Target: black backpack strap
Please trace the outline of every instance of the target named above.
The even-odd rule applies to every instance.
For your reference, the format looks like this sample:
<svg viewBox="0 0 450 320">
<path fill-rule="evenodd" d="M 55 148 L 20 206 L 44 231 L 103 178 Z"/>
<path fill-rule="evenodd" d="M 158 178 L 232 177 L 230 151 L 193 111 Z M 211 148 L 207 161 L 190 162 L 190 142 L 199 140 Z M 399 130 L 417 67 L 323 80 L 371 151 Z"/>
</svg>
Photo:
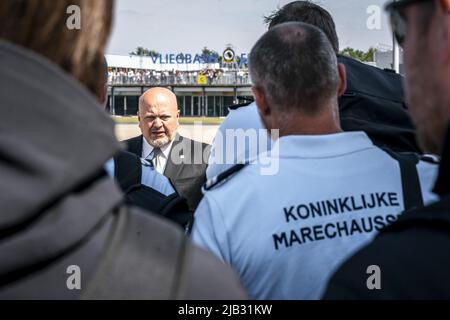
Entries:
<svg viewBox="0 0 450 320">
<path fill-rule="evenodd" d="M 121 151 L 114 157 L 115 169 L 115 177 L 121 189 L 125 192 L 133 186 L 141 184 L 142 170 L 142 166 L 141 159 L 135 155 L 129 152 Z"/>
<path fill-rule="evenodd" d="M 194 217 L 194 213 L 189 210 L 188 202 L 186 198 L 182 197 L 176 193 L 170 195 L 165 198 L 164 205 L 160 213 L 162 215 L 181 226 L 184 228 L 186 234 L 190 234 L 193 223 Z"/>
<path fill-rule="evenodd" d="M 189 211 L 187 200 L 176 193 L 167 196 L 149 187 L 139 184 L 140 185 L 135 185 L 128 189 L 125 195 L 125 200 L 126 204 L 138 207 L 150 212 L 160 215 L 174 222 L 182 227 L 187 231 L 192 227 L 193 213 Z"/>
<path fill-rule="evenodd" d="M 404 203 L 404 211 L 408 211 L 414 209 L 422 208 L 424 205 L 420 182 L 417 169 L 417 165 L 420 159 L 418 155 L 413 153 L 396 153 L 388 149 L 384 149 L 388 154 L 399 162 L 401 173 L 402 184 Z"/>
<path fill-rule="evenodd" d="M 253 101 L 249 101 L 244 103 L 238 104 L 236 104 L 228 107 L 230 111 L 231 110 L 233 111 L 238 109 L 241 108 L 246 107 L 253 103 Z"/>
</svg>

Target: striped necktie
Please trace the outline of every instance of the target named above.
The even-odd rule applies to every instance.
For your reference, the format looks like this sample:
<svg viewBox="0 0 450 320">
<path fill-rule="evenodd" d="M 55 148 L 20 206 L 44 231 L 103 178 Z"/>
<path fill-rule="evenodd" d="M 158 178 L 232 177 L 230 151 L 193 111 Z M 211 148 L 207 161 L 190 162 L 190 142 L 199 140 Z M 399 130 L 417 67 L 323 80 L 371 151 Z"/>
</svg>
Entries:
<svg viewBox="0 0 450 320">
<path fill-rule="evenodd" d="M 161 161 L 162 153 L 161 149 L 157 148 L 155 148 L 152 153 L 152 162 L 154 166 L 154 167 L 158 173 L 163 174 L 162 162 Z"/>
</svg>

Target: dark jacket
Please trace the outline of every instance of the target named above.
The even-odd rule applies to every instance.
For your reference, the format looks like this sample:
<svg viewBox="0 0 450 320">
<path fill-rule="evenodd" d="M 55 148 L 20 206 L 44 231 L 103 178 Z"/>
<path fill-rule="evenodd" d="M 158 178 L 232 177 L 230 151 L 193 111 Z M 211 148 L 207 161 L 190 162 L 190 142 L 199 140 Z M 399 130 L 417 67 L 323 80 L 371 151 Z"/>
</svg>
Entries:
<svg viewBox="0 0 450 320">
<path fill-rule="evenodd" d="M 364 131 L 378 147 L 387 148 L 396 152 L 411 152 L 418 153 L 422 152 L 416 142 L 415 129 L 406 105 L 402 81 L 402 76 L 390 70 L 383 70 L 363 63 L 351 58 L 343 56 L 338 56 L 338 61 L 346 67 L 347 81 L 347 88 L 343 96 L 339 98 L 339 106 L 341 126 L 344 131 Z M 250 105 L 246 103 L 230 107 L 231 111 Z"/>
<path fill-rule="evenodd" d="M 364 248 L 346 262 L 336 273 L 332 278 L 324 299 L 450 299 L 450 137 L 449 133 L 442 159 L 438 181 L 434 190 L 441 197 L 440 201 L 423 209 L 404 213 L 394 224 L 383 230 L 371 244 Z M 380 268 L 381 290 L 368 290 L 366 283 L 373 271 L 368 274 L 366 269 L 373 264 Z"/>
<path fill-rule="evenodd" d="M 206 173 L 207 165 L 206 160 L 209 158 L 210 146 L 181 136 L 177 134 L 174 141 L 164 173 L 170 180 L 179 194 L 183 197 L 187 199 L 190 210 L 195 211 L 203 196 L 201 189 L 206 180 Z M 124 141 L 127 145 L 128 151 L 133 153 L 141 157 L 143 146 L 143 135 Z"/>
<path fill-rule="evenodd" d="M 347 73 L 347 89 L 345 93 L 339 100 L 341 124 L 344 131 L 365 131 L 376 146 L 388 148 L 398 152 L 421 152 L 416 142 L 415 130 L 405 103 L 405 99 L 402 84 L 402 76 L 390 71 L 386 71 L 343 56 L 338 56 L 339 62 L 345 65 Z"/>
<path fill-rule="evenodd" d="M 148 213 L 122 206 L 122 195 L 111 178 L 104 173 L 103 164 L 121 149 L 114 136 L 114 124 L 98 104 L 94 97 L 78 83 L 44 58 L 0 39 L 0 93 L 1 99 L 0 144 L 0 299 L 134 299 L 191 299 L 242 298 L 244 294 L 230 269 L 190 243 L 178 228 Z M 80 280 L 81 290 L 69 290 L 78 284 L 76 279 Z"/>
</svg>

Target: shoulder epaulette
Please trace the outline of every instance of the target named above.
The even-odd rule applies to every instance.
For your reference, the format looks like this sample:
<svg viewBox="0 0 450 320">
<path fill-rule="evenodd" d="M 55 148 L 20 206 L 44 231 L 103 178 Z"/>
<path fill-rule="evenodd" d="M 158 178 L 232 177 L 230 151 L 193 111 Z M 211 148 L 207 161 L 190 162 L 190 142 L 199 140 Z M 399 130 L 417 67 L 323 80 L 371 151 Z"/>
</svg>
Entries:
<svg viewBox="0 0 450 320">
<path fill-rule="evenodd" d="M 434 164 L 440 164 L 440 157 L 439 157 L 435 155 L 427 154 L 425 154 L 420 156 L 420 160 L 426 162 Z"/>
<path fill-rule="evenodd" d="M 148 167 L 152 167 L 152 168 L 154 167 L 152 162 L 149 160 L 141 158 L 141 160 L 140 158 L 142 166 Z"/>
<path fill-rule="evenodd" d="M 229 109 L 233 111 L 243 107 L 246 107 L 253 103 L 253 101 L 244 103 L 240 104 L 237 104 L 229 107 Z"/>
<path fill-rule="evenodd" d="M 248 163 L 244 163 L 242 164 L 238 164 L 227 170 L 215 177 L 206 182 L 203 187 L 204 191 L 209 191 L 211 190 L 228 179 L 234 174 L 238 172 L 248 165 Z"/>
</svg>

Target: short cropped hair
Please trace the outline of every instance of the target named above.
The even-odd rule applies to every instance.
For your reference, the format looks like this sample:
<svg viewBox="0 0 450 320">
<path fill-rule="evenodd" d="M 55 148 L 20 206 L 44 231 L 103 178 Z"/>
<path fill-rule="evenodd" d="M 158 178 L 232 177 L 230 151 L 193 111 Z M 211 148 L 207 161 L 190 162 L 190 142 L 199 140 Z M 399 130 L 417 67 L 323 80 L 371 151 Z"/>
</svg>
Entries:
<svg viewBox="0 0 450 320">
<path fill-rule="evenodd" d="M 307 1 L 295 1 L 286 5 L 276 12 L 269 16 L 265 17 L 265 23 L 268 24 L 270 29 L 282 23 L 289 22 L 301 22 L 310 24 L 315 26 L 322 30 L 328 38 L 331 43 L 336 54 L 339 52 L 339 42 L 334 21 L 330 13 L 326 10 L 313 2 Z"/>
<path fill-rule="evenodd" d="M 289 108 L 296 108 L 289 111 L 301 111 L 308 114 L 316 114 L 325 102 L 337 95 L 337 89 L 339 85 L 339 76 L 337 58 L 332 47 L 325 34 L 319 29 L 309 24 L 294 22 L 290 22 L 275 27 L 262 36 L 253 48 L 249 57 L 249 64 L 252 81 L 254 86 L 263 90 L 272 104 L 278 106 L 279 110 Z"/>
</svg>

